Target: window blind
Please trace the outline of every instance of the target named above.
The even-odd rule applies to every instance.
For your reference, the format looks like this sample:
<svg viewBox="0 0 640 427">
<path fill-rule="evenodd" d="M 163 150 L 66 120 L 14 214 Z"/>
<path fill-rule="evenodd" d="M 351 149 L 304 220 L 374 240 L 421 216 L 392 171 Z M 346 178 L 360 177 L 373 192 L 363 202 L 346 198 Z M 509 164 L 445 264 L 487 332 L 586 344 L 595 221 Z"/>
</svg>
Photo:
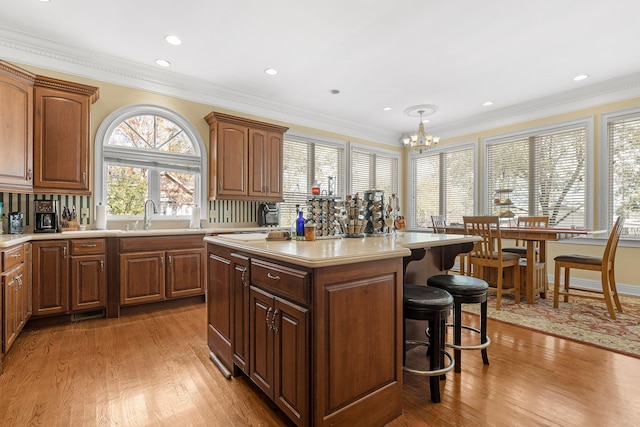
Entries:
<svg viewBox="0 0 640 427">
<path fill-rule="evenodd" d="M 509 211 L 515 216 L 530 215 L 549 215 L 549 225 L 586 227 L 585 207 L 586 203 L 586 150 L 587 142 L 586 127 L 580 126 L 567 129 L 555 129 L 541 133 L 523 136 L 516 139 L 487 144 L 487 176 L 486 213 L 496 215 Z M 504 201 L 508 198 L 512 204 L 505 206 Z M 495 204 L 498 198 L 503 204 Z"/>
<path fill-rule="evenodd" d="M 610 166 L 608 180 L 609 191 L 608 204 L 608 225 L 610 229 L 618 216 L 622 215 L 627 218 L 623 232 L 626 238 L 640 238 L 640 170 L 638 166 L 640 162 L 640 115 L 633 117 L 627 117 L 610 121 L 607 126 Z"/>
<path fill-rule="evenodd" d="M 351 194 L 360 193 L 361 195 L 366 191 L 373 189 L 384 191 L 386 199 L 393 194 L 398 194 L 398 157 L 388 156 L 378 153 L 353 149 L 351 157 Z"/>
</svg>

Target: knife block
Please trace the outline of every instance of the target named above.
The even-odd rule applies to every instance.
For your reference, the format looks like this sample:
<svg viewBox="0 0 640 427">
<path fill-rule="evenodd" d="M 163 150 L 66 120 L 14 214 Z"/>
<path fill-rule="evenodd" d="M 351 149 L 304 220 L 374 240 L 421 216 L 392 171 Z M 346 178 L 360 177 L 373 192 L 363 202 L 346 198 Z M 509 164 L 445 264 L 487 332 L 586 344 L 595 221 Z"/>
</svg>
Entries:
<svg viewBox="0 0 640 427">
<path fill-rule="evenodd" d="M 75 220 L 71 221 L 65 220 L 61 220 L 60 224 L 61 226 L 61 231 L 77 231 L 79 230 L 79 226 L 78 221 Z"/>
</svg>

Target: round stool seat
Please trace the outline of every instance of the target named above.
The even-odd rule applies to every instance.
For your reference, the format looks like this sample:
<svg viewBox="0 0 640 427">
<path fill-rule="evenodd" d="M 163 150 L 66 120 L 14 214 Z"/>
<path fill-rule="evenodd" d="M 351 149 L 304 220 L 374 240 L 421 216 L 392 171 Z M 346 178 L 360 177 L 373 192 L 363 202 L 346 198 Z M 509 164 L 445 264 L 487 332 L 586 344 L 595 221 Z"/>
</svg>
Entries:
<svg viewBox="0 0 640 427">
<path fill-rule="evenodd" d="M 445 290 L 454 296 L 470 296 L 479 295 L 487 292 L 489 287 L 486 281 L 474 277 L 454 274 L 450 274 L 448 275 L 438 275 L 428 278 L 427 282 L 428 286 L 439 288 Z"/>
<path fill-rule="evenodd" d="M 439 288 L 412 284 L 404 284 L 404 297 L 405 317 L 423 321 L 422 316 L 416 318 L 408 314 L 417 311 L 421 311 L 427 314 L 449 309 L 453 303 L 453 298 L 449 292 Z"/>
</svg>

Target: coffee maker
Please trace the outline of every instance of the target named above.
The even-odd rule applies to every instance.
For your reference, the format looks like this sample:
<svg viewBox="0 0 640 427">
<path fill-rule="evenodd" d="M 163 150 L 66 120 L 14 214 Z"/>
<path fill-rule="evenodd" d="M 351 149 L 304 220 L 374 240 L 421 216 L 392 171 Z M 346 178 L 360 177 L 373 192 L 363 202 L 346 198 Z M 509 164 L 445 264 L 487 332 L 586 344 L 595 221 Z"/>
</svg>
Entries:
<svg viewBox="0 0 640 427">
<path fill-rule="evenodd" d="M 54 233 L 58 231 L 59 221 L 58 217 L 59 205 L 57 200 L 34 200 L 35 206 L 35 216 L 34 233 Z"/>
</svg>

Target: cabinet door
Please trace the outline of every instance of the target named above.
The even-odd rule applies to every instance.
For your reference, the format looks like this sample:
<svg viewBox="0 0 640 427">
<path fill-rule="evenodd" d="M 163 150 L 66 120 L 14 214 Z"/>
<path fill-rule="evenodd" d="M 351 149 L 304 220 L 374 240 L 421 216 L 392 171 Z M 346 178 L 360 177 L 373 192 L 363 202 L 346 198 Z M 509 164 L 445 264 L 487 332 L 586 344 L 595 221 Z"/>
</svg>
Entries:
<svg viewBox="0 0 640 427">
<path fill-rule="evenodd" d="M 274 346 L 273 334 L 274 320 L 273 295 L 251 285 L 250 293 L 250 377 L 255 384 L 267 394 L 270 398 L 274 399 L 274 354 L 273 350 Z"/>
<path fill-rule="evenodd" d="M 216 161 L 217 193 L 218 196 L 246 196 L 248 191 L 247 189 L 248 145 L 247 139 L 248 131 L 247 127 L 221 122 L 217 124 L 217 157 Z"/>
<path fill-rule="evenodd" d="M 33 316 L 66 313 L 69 308 L 69 274 L 68 243 L 64 241 L 48 241 L 44 242 L 34 242 L 32 247 L 33 253 Z"/>
<path fill-rule="evenodd" d="M 35 170 L 34 183 L 34 188 L 49 190 L 54 189 L 78 191 L 89 191 L 89 122 L 90 104 L 87 96 L 54 89 L 36 86 L 34 93 L 35 108 L 34 157 Z"/>
<path fill-rule="evenodd" d="M 167 297 L 170 298 L 184 297 L 194 295 L 199 295 L 204 293 L 204 271 L 203 267 L 204 249 L 195 249 L 191 250 L 183 250 L 169 251 L 166 253 L 167 261 Z"/>
<path fill-rule="evenodd" d="M 17 301 L 18 281 L 16 276 L 21 273 L 22 267 L 20 266 L 8 272 L 5 272 L 2 276 L 2 296 L 3 316 L 2 320 L 3 324 L 2 337 L 2 351 L 6 353 L 8 351 L 18 334 L 17 313 Z"/>
<path fill-rule="evenodd" d="M 259 198 L 262 200 L 269 200 L 273 199 L 282 200 L 282 135 L 274 132 L 269 132 L 259 129 L 249 129 L 249 191 L 248 195 Z"/>
<path fill-rule="evenodd" d="M 310 360 L 308 351 L 309 347 L 308 310 L 280 298 L 276 297 L 274 307 L 274 348 L 275 354 L 274 361 L 275 365 L 274 398 L 276 403 L 285 414 L 299 424 L 309 418 L 309 393 L 308 389 Z"/>
<path fill-rule="evenodd" d="M 266 196 L 270 199 L 283 200 L 283 186 L 282 182 L 283 176 L 283 139 L 282 134 L 273 132 L 268 132 L 267 137 L 267 145 L 268 149 L 265 158 L 265 166 Z"/>
<path fill-rule="evenodd" d="M 71 310 L 85 310 L 106 307 L 106 272 L 105 265 L 106 259 L 105 255 L 95 255 L 91 256 L 71 256 Z"/>
<path fill-rule="evenodd" d="M 231 263 L 228 254 L 220 253 L 213 253 L 209 251 L 207 264 L 208 278 L 207 301 L 208 331 L 208 345 L 210 349 L 219 359 L 230 372 L 233 364 L 232 357 L 233 352 L 231 343 L 232 335 L 232 321 L 233 311 L 231 285 Z"/>
<path fill-rule="evenodd" d="M 164 251 L 159 252 L 141 252 L 120 254 L 120 304 L 125 305 L 157 301 L 161 301 L 165 299 L 165 278 Z"/>
<path fill-rule="evenodd" d="M 248 352 L 249 346 L 249 295 L 250 273 L 250 261 L 248 257 L 237 254 L 231 254 L 231 259 L 233 267 L 233 299 L 234 305 L 233 322 L 234 326 L 233 337 L 233 361 L 236 366 L 246 374 L 249 375 L 249 356 Z"/>
<path fill-rule="evenodd" d="M 18 189 L 32 189 L 33 151 L 32 135 L 33 129 L 33 81 L 29 83 L 22 79 L 0 73 L 0 154 L 0 191 Z M 0 69 L 10 66 L 2 63 Z"/>
</svg>

